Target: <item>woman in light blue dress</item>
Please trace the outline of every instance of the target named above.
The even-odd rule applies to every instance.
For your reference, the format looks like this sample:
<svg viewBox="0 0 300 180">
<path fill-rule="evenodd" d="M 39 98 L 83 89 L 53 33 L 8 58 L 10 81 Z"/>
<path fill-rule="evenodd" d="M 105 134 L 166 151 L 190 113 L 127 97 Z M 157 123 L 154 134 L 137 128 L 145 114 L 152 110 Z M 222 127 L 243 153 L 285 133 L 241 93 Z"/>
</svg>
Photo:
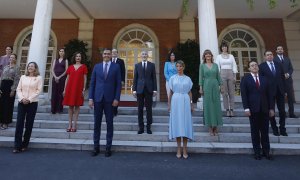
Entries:
<svg viewBox="0 0 300 180">
<path fill-rule="evenodd" d="M 192 113 L 193 109 L 192 102 L 192 95 L 191 91 L 193 83 L 190 78 L 183 73 L 185 66 L 183 61 L 179 60 L 176 62 L 176 66 L 178 73 L 170 78 L 169 82 L 170 90 L 171 88 L 170 95 L 170 100 L 171 102 L 169 106 L 170 113 L 169 128 L 169 139 L 173 139 L 176 138 L 177 144 L 177 155 L 176 153 L 177 158 L 181 158 L 182 154 L 180 153 L 183 152 L 183 157 L 188 159 L 187 148 L 187 139 L 193 139 L 193 130 Z M 181 141 L 183 141 L 183 151 L 181 151 Z"/>
<path fill-rule="evenodd" d="M 168 105 L 170 102 L 170 98 L 169 100 L 170 92 L 169 81 L 172 76 L 178 73 L 177 72 L 177 71 L 175 63 L 175 56 L 174 52 L 170 52 L 172 53 L 169 53 L 168 59 L 165 63 L 164 68 L 164 74 L 166 81 L 166 88 L 168 99 Z"/>
</svg>

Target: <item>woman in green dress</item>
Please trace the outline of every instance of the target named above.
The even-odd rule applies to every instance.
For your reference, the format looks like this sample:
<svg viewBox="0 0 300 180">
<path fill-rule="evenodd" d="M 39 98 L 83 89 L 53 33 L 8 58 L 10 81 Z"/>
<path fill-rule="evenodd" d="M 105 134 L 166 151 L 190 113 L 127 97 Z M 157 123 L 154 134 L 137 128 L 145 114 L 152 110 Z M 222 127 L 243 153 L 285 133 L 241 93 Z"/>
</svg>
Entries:
<svg viewBox="0 0 300 180">
<path fill-rule="evenodd" d="M 218 131 L 217 127 L 223 124 L 222 120 L 221 109 L 220 95 L 220 91 L 223 92 L 222 82 L 220 76 L 218 66 L 213 61 L 213 56 L 211 51 L 209 50 L 205 50 L 202 57 L 203 61 L 203 62 L 200 66 L 199 81 L 200 89 L 199 93 L 203 96 L 204 118 L 204 125 L 208 127 L 210 135 L 213 136 L 218 135 Z"/>
</svg>

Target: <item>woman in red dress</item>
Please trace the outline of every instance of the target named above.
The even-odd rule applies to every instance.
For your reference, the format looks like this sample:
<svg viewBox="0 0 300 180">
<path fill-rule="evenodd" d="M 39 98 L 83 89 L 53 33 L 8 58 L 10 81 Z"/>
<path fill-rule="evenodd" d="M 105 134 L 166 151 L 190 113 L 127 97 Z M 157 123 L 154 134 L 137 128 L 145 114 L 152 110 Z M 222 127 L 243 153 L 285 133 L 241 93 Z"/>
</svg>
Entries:
<svg viewBox="0 0 300 180">
<path fill-rule="evenodd" d="M 76 132 L 77 130 L 77 122 L 80 108 L 83 104 L 84 100 L 84 93 L 86 85 L 88 71 L 86 65 L 82 64 L 81 62 L 84 57 L 82 53 L 81 52 L 77 52 L 73 54 L 72 60 L 74 64 L 68 67 L 67 72 L 67 77 L 65 82 L 65 86 L 63 94 L 64 96 L 63 105 L 65 105 L 69 106 L 69 111 L 68 109 L 69 117 L 69 125 L 67 129 L 67 132 Z M 73 124 L 73 116 L 75 113 L 74 122 L 74 127 Z"/>
</svg>

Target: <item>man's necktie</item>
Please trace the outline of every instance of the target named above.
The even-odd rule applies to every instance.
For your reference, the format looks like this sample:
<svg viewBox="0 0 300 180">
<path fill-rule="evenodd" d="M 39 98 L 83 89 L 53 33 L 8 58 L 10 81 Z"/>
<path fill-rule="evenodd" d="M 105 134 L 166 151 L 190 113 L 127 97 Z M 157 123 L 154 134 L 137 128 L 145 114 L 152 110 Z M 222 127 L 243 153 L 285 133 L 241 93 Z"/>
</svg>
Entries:
<svg viewBox="0 0 300 180">
<path fill-rule="evenodd" d="M 275 76 L 276 74 L 275 68 L 273 62 L 269 63 L 271 64 L 271 70 L 273 75 Z"/>
<path fill-rule="evenodd" d="M 146 62 L 143 62 L 143 75 L 145 78 L 146 74 Z"/>
<path fill-rule="evenodd" d="M 257 88 L 258 90 L 260 85 L 258 79 L 257 77 L 259 76 L 255 76 L 256 89 Z"/>
<path fill-rule="evenodd" d="M 283 56 L 279 56 L 281 57 L 281 61 L 283 64 L 284 60 Z"/>
<path fill-rule="evenodd" d="M 104 74 L 105 80 L 107 77 L 107 76 L 108 72 L 107 74 L 108 63 L 105 63 Z"/>
</svg>

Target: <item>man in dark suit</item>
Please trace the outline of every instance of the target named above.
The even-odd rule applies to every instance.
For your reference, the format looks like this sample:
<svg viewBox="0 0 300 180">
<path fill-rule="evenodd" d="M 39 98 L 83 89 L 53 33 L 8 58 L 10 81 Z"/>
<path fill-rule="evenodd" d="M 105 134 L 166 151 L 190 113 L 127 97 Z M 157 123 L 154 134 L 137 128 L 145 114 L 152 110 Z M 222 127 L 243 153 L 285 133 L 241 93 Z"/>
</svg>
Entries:
<svg viewBox="0 0 300 180">
<path fill-rule="evenodd" d="M 125 64 L 123 59 L 118 58 L 118 53 L 117 49 L 112 49 L 112 57 L 111 61 L 114 63 L 118 64 L 120 66 L 121 74 L 121 78 L 122 86 L 124 86 L 125 82 Z M 118 112 L 118 106 L 114 106 L 116 107 L 113 107 L 113 112 L 114 116 L 117 116 Z"/>
<path fill-rule="evenodd" d="M 269 117 L 274 117 L 274 109 L 273 111 L 274 103 L 273 98 L 270 92 L 271 90 L 269 85 L 265 77 L 259 76 L 258 72 L 259 70 L 257 62 L 251 60 L 248 65 L 250 73 L 243 77 L 240 85 L 242 101 L 246 116 L 248 116 L 250 121 L 251 134 L 252 142 L 254 153 L 254 157 L 257 161 L 261 159 L 261 148 L 263 153 L 263 155 L 271 161 L 272 157 L 269 153 L 270 149 L 269 137 L 268 133 L 269 127 Z"/>
<path fill-rule="evenodd" d="M 277 62 L 273 60 L 273 53 L 269 50 L 264 53 L 265 59 L 266 61 L 260 64 L 259 69 L 259 74 L 267 79 L 271 89 L 272 89 L 271 94 L 274 98 L 276 101 L 277 106 L 279 113 L 280 120 L 279 121 L 280 127 L 279 125 L 280 135 L 278 129 L 278 128 L 276 124 L 275 116 L 271 118 L 270 119 L 271 126 L 273 131 L 273 134 L 276 136 L 282 135 L 283 136 L 289 136 L 286 132 L 285 123 L 285 116 L 286 116 L 285 112 L 284 93 L 285 95 L 284 86 L 284 72 L 281 65 Z M 273 110 L 275 108 L 275 104 L 274 102 L 274 106 Z"/>
<path fill-rule="evenodd" d="M 291 61 L 288 57 L 283 55 L 284 51 L 283 46 L 277 46 L 276 51 L 277 55 L 274 57 L 274 61 L 275 61 L 282 65 L 283 67 L 285 78 L 284 82 L 285 90 L 285 91 L 287 95 L 289 111 L 289 117 L 292 118 L 298 118 L 294 113 L 294 105 L 295 101 L 294 92 L 292 75 L 293 73 L 293 67 Z"/>
<path fill-rule="evenodd" d="M 133 87 L 133 97 L 137 97 L 138 107 L 138 121 L 139 127 L 138 134 L 140 134 L 144 133 L 144 129 L 143 114 L 144 103 L 145 103 L 147 114 L 146 119 L 147 117 L 147 132 L 148 134 L 152 134 L 151 128 L 152 120 L 152 105 L 153 101 L 152 97 L 157 95 L 157 84 L 156 77 L 155 64 L 148 61 L 147 60 L 148 56 L 148 52 L 144 51 L 141 52 L 142 62 L 135 64 L 134 72 Z"/>
<path fill-rule="evenodd" d="M 94 108 L 94 133 L 93 137 L 94 143 L 94 150 L 91 155 L 96 157 L 100 151 L 100 147 L 99 143 L 100 141 L 101 127 L 103 112 L 104 110 L 106 121 L 107 127 L 106 142 L 107 140 L 106 146 L 105 157 L 111 156 L 111 150 L 113 134 L 113 106 L 117 106 L 120 99 L 121 85 L 121 76 L 120 69 L 119 65 L 110 62 L 111 56 L 111 50 L 105 49 L 103 53 L 103 62 L 96 64 L 93 70 L 89 90 L 89 104 L 90 108 Z"/>
</svg>

